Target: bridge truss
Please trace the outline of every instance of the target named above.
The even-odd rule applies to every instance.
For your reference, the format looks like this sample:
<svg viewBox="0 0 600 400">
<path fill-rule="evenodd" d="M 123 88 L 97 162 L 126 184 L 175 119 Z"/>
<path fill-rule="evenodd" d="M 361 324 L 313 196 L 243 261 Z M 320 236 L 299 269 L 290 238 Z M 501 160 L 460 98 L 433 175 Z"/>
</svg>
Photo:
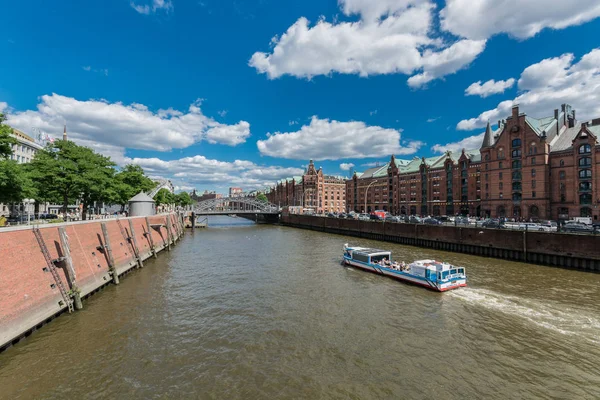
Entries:
<svg viewBox="0 0 600 400">
<path fill-rule="evenodd" d="M 223 197 L 225 198 L 210 199 L 199 202 L 193 209 L 194 213 L 197 215 L 212 215 L 235 214 L 278 214 L 280 211 L 279 207 L 267 202 L 260 201 L 253 197 Z"/>
</svg>

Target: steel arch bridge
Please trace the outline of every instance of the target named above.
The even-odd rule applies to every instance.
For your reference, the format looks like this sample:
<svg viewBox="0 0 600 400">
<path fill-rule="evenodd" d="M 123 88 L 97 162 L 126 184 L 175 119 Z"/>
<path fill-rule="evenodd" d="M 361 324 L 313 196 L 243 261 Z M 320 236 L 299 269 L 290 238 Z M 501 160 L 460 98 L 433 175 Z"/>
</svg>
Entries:
<svg viewBox="0 0 600 400">
<path fill-rule="evenodd" d="M 271 203 L 260 201 L 253 197 L 223 197 L 225 198 L 210 199 L 199 202 L 192 210 L 197 216 L 204 215 L 226 215 L 231 214 L 242 215 L 246 214 L 251 215 L 257 214 L 274 215 L 278 215 L 280 211 L 279 207 Z"/>
</svg>

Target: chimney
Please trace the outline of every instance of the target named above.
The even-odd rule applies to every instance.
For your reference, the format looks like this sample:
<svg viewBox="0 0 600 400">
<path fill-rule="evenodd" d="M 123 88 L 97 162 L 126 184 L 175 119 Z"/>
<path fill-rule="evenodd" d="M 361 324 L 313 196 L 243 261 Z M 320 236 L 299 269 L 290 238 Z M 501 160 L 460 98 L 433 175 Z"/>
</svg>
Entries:
<svg viewBox="0 0 600 400">
<path fill-rule="evenodd" d="M 66 124 L 64 125 L 63 140 L 65 141 L 69 140 L 67 138 L 67 131 Z"/>
<path fill-rule="evenodd" d="M 514 104 L 512 108 L 512 117 L 513 119 L 517 119 L 519 115 L 519 106 L 518 104 Z"/>
</svg>

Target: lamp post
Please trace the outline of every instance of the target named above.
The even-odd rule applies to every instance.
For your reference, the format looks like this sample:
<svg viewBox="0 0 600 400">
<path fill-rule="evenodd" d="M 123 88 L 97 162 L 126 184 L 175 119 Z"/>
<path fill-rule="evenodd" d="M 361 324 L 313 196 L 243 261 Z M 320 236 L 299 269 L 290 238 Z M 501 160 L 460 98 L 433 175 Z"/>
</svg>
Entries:
<svg viewBox="0 0 600 400">
<path fill-rule="evenodd" d="M 378 182 L 377 181 L 376 179 L 375 181 L 371 182 L 367 187 L 365 191 L 364 209 L 364 212 L 367 212 L 367 197 L 368 191 L 371 186 L 372 185 Z"/>
<path fill-rule="evenodd" d="M 30 225 L 31 215 L 31 204 L 32 204 L 36 201 L 33 199 L 24 199 L 23 202 L 26 206 L 27 210 L 27 217 L 28 215 L 27 221 L 27 225 Z"/>
</svg>

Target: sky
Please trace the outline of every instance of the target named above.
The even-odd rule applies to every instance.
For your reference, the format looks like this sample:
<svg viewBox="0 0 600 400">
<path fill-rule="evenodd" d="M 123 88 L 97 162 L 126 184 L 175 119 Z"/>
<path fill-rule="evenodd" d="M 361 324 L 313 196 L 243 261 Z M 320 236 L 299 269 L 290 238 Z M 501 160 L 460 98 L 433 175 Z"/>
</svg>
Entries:
<svg viewBox="0 0 600 400">
<path fill-rule="evenodd" d="M 280 179 L 302 174 L 310 158 L 328 174 L 347 176 L 388 160 L 391 154 L 407 159 L 480 147 L 485 125 L 507 117 L 514 103 L 531 117 L 548 117 L 565 102 L 574 106 L 580 121 L 600 117 L 600 3 L 596 0 L 337 0 L 141 0 L 65 1 L 32 0 L 3 3 L 0 30 L 0 111 L 6 114 L 10 125 L 32 135 L 39 131 L 61 138 L 65 123 L 71 140 L 110 156 L 119 165 L 138 164 L 151 176 L 170 178 L 178 190 L 213 190 L 224 193 L 232 186 L 258 190 Z"/>
</svg>

